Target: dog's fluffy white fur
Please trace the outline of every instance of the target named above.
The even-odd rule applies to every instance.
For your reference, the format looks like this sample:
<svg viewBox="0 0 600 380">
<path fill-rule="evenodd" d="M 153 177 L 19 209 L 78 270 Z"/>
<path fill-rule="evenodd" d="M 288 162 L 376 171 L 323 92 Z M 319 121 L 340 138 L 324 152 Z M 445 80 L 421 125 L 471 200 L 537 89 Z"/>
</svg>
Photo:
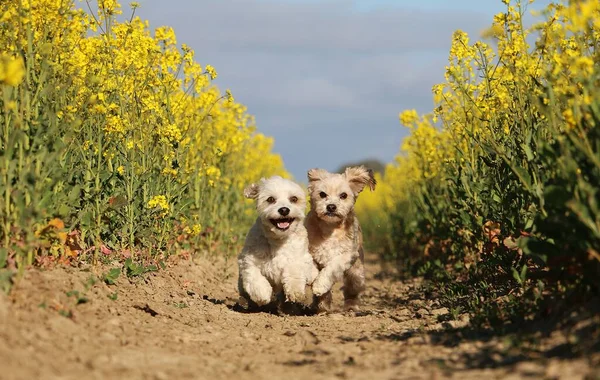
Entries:
<svg viewBox="0 0 600 380">
<path fill-rule="evenodd" d="M 308 171 L 309 189 L 311 209 L 305 220 L 309 238 L 309 250 L 320 272 L 312 284 L 315 306 L 319 311 L 328 311 L 331 307 L 331 290 L 334 284 L 343 278 L 344 282 L 343 290 L 346 309 L 358 309 L 360 293 L 365 289 L 364 258 L 362 233 L 359 222 L 354 213 L 354 204 L 360 192 L 367 186 L 373 191 L 376 185 L 376 181 L 371 170 L 362 166 L 346 168 L 343 174 L 331 173 L 322 169 L 312 169 Z"/>
<path fill-rule="evenodd" d="M 306 286 L 311 285 L 318 271 L 308 250 L 307 232 L 303 222 L 305 217 L 306 201 L 305 193 L 298 184 L 277 175 L 250 185 L 244 191 L 244 196 L 255 200 L 258 217 L 247 235 L 243 249 L 238 257 L 239 273 L 238 287 L 241 296 L 247 300 L 250 306 L 260 306 L 265 305 L 276 299 L 283 292 L 286 301 L 295 302 L 304 302 L 306 295 Z"/>
</svg>

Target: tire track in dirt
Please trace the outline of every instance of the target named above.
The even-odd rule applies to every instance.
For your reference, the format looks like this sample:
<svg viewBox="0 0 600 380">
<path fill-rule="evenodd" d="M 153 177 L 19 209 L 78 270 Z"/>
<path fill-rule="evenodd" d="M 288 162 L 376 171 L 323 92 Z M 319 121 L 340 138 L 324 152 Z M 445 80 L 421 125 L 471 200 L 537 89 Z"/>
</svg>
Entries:
<svg viewBox="0 0 600 380">
<path fill-rule="evenodd" d="M 8 296 L 0 296 L 0 379 L 225 379 L 241 377 L 257 379 L 353 379 L 514 378 L 582 378 L 592 373 L 600 360 L 597 354 L 567 359 L 544 354 L 567 339 L 557 335 L 549 340 L 546 351 L 525 355 L 506 346 L 501 338 L 478 338 L 469 333 L 467 316 L 463 315 L 456 321 L 448 321 L 448 311 L 418 292 L 418 280 L 398 281 L 393 271 L 372 260 L 367 262 L 368 288 L 365 294 L 363 311 L 356 313 L 335 313 L 315 316 L 279 316 L 262 313 L 248 314 L 235 311 L 237 271 L 223 260 L 202 258 L 181 261 L 162 271 L 131 279 L 120 277 L 115 286 L 89 280 L 92 275 L 99 276 L 107 269 L 58 268 L 46 271 L 30 270 Z M 334 305 L 341 306 L 340 290 L 335 292 Z"/>
</svg>

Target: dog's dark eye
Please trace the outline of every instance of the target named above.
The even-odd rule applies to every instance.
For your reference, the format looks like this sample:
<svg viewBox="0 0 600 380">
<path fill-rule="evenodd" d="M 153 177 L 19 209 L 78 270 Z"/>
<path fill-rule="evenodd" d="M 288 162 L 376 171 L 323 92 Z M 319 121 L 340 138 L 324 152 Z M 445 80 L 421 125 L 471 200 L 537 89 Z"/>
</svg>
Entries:
<svg viewBox="0 0 600 380">
<path fill-rule="evenodd" d="M 275 202 L 275 198 L 271 196 L 269 197 L 268 197 L 266 201 L 269 203 L 271 203 L 271 204 Z"/>
<path fill-rule="evenodd" d="M 321 198 L 326 198 L 327 196 L 328 195 L 324 192 L 320 192 L 319 195 Z"/>
<path fill-rule="evenodd" d="M 298 200 L 299 199 L 295 196 L 293 196 L 289 199 L 291 203 L 296 203 Z"/>
<path fill-rule="evenodd" d="M 340 199 L 344 200 L 348 197 L 347 193 L 341 193 L 340 195 Z"/>
</svg>

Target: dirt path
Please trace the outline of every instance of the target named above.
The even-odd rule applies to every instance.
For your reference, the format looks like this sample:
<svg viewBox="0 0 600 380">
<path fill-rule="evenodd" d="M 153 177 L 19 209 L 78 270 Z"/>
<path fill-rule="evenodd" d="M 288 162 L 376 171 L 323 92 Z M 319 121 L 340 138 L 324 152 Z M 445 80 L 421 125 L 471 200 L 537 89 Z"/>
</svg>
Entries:
<svg viewBox="0 0 600 380">
<path fill-rule="evenodd" d="M 600 362 L 598 357 L 562 359 L 543 353 L 525 356 L 509 348 L 501 338 L 484 340 L 468 337 L 462 329 L 467 323 L 466 316 L 461 316 L 458 321 L 442 322 L 447 311 L 431 300 L 423 299 L 414 282 L 399 282 L 371 261 L 368 266 L 368 289 L 364 297 L 364 312 L 350 314 L 338 313 L 316 316 L 279 316 L 267 314 L 246 314 L 232 310 L 236 300 L 236 269 L 233 264 L 200 259 L 178 263 L 165 270 L 129 280 L 122 275 L 113 287 L 91 280 L 93 270 L 70 269 L 30 270 L 9 297 L 0 296 L 0 379 L 231 379 L 235 378 L 266 379 L 354 379 L 515 378 L 525 377 L 579 379 L 593 373 L 592 367 Z M 559 346 L 567 337 L 553 337 L 553 344 Z M 336 304 L 341 305 L 340 294 L 336 292 Z"/>
</svg>

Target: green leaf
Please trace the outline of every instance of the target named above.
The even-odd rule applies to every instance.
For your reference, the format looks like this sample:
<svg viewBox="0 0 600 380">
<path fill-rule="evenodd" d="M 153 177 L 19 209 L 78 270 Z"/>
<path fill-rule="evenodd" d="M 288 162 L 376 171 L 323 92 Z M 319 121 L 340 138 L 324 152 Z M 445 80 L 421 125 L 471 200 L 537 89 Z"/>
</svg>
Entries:
<svg viewBox="0 0 600 380">
<path fill-rule="evenodd" d="M 121 195 L 117 195 L 119 196 L 112 197 L 109 202 L 109 208 L 115 209 L 119 209 L 123 207 L 127 206 L 128 203 L 127 198 Z"/>
<path fill-rule="evenodd" d="M 527 159 L 529 162 L 533 161 L 534 157 L 533 153 L 529 145 L 527 144 L 523 145 L 523 146 Z"/>
<path fill-rule="evenodd" d="M 522 184 L 526 186 L 528 190 L 531 188 L 531 177 L 527 170 L 524 168 L 517 166 L 516 165 L 513 169 L 515 173 L 519 179 L 522 183 Z"/>
<path fill-rule="evenodd" d="M 546 203 L 555 207 L 563 207 L 571 198 L 571 194 L 562 186 L 554 185 L 550 185 L 545 187 L 544 194 L 544 198 Z"/>
<path fill-rule="evenodd" d="M 69 193 L 68 198 L 69 202 L 72 203 L 78 203 L 80 196 L 81 190 L 81 186 L 79 185 L 75 185 L 71 190 Z"/>
<path fill-rule="evenodd" d="M 7 294 L 8 294 L 13 284 L 13 278 L 15 274 L 16 273 L 10 270 L 4 269 L 0 271 L 0 290 Z"/>
<path fill-rule="evenodd" d="M 526 223 L 524 228 L 526 231 L 531 229 L 533 227 L 534 223 L 534 218 L 529 218 L 531 219 L 528 219 Z"/>
<path fill-rule="evenodd" d="M 116 281 L 120 275 L 121 273 L 121 269 L 119 268 L 113 268 L 108 271 L 108 272 L 104 274 L 103 279 L 108 285 L 112 285 L 116 283 Z"/>
<path fill-rule="evenodd" d="M 546 262 L 549 255 L 555 255 L 561 253 L 555 245 L 548 241 L 543 241 L 536 238 L 528 237 L 520 237 L 517 241 L 518 248 L 521 248 L 526 255 L 530 256 L 535 263 L 540 266 L 544 266 Z"/>
<path fill-rule="evenodd" d="M 527 269 L 528 269 L 526 265 L 524 264 L 520 272 L 520 277 L 523 282 L 525 282 L 526 278 Z"/>
<path fill-rule="evenodd" d="M 82 226 L 87 228 L 88 229 L 92 227 L 93 225 L 93 215 L 91 211 L 89 211 L 84 210 L 81 214 L 81 222 Z"/>
<path fill-rule="evenodd" d="M 5 248 L 0 248 L 0 269 L 5 267 L 7 263 L 8 254 L 8 250 Z"/>
<path fill-rule="evenodd" d="M 57 212 L 59 216 L 64 217 L 68 216 L 69 215 L 71 211 L 71 207 L 69 205 L 65 204 L 61 204 L 58 208 Z"/>
<path fill-rule="evenodd" d="M 583 204 L 575 200 L 571 200 L 567 202 L 567 207 L 576 214 L 578 218 L 583 224 L 587 226 L 590 231 L 594 234 L 596 238 L 600 238 L 600 232 L 587 207 Z"/>
<path fill-rule="evenodd" d="M 519 273 L 516 268 L 512 267 L 511 269 L 513 278 L 520 284 L 524 283 L 523 282 L 523 280 L 521 278 Z"/>
</svg>

